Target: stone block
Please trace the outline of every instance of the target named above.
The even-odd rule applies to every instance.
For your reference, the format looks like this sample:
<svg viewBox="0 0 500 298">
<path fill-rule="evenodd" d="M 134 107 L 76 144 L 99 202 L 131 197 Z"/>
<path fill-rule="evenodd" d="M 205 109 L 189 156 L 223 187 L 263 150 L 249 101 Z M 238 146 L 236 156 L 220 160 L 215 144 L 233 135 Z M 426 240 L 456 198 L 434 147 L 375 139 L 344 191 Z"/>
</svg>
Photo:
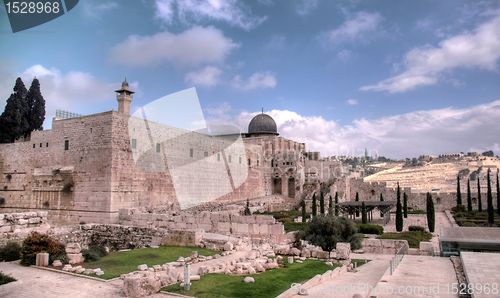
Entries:
<svg viewBox="0 0 500 298">
<path fill-rule="evenodd" d="M 69 253 L 66 254 L 66 255 L 68 259 L 68 263 L 72 265 L 75 264 L 83 263 L 84 262 L 84 258 L 82 254 L 82 253 L 73 254 Z"/>
<path fill-rule="evenodd" d="M 61 261 L 59 260 L 54 260 L 52 264 L 52 266 L 57 267 L 59 267 L 63 265 Z"/>
<path fill-rule="evenodd" d="M 66 253 L 69 254 L 79 254 L 81 251 L 81 247 L 79 243 L 68 243 L 65 248 Z"/>
<path fill-rule="evenodd" d="M 35 265 L 37 266 L 41 266 L 45 267 L 49 265 L 49 254 L 47 253 L 37 253 L 36 256 L 36 260 Z"/>
<path fill-rule="evenodd" d="M 338 242 L 336 245 L 336 258 L 340 260 L 348 260 L 350 259 L 351 247 L 350 243 L 348 243 Z"/>
</svg>

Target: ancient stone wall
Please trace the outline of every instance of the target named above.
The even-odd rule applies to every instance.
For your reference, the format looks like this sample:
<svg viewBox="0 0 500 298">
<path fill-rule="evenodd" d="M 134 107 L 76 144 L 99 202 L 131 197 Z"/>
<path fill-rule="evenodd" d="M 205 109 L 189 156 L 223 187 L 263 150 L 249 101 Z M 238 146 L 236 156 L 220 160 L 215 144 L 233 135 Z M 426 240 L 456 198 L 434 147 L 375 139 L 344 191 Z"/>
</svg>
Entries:
<svg viewBox="0 0 500 298">
<path fill-rule="evenodd" d="M 189 230 L 168 230 L 160 228 L 142 227 L 136 227 L 119 225 L 99 224 L 86 224 L 77 226 L 65 231 L 54 231 L 53 236 L 64 243 L 70 243 L 75 242 L 80 244 L 84 249 L 91 245 L 97 245 L 101 247 L 107 247 L 112 250 L 128 249 L 135 248 L 164 245 L 183 246 L 196 246 L 200 245 L 203 235 L 203 231 Z"/>
<path fill-rule="evenodd" d="M 225 213 L 217 213 L 207 212 L 193 213 L 183 212 L 179 214 L 174 213 L 164 214 L 138 213 L 133 213 L 129 210 L 120 210 L 120 214 L 119 219 L 121 224 L 142 227 L 154 227 L 163 228 L 169 230 L 202 230 L 206 232 L 240 236 L 267 238 L 274 240 L 282 240 L 285 234 L 283 225 L 275 220 L 271 215 L 260 215 L 244 216 Z"/>
<path fill-rule="evenodd" d="M 354 201 L 356 192 L 358 192 L 361 201 L 378 201 L 382 192 L 385 201 L 396 201 L 396 188 L 388 187 L 386 183 L 382 182 L 366 182 L 361 179 L 355 179 L 345 178 L 339 180 L 330 188 L 331 194 L 335 194 L 336 190 L 339 194 L 339 201 Z M 456 192 L 430 192 L 433 199 L 436 211 L 443 211 L 456 206 Z M 405 187 L 401 189 L 401 200 L 405 192 L 408 196 L 408 207 L 414 210 L 426 210 L 426 203 L 427 193 L 414 192 L 413 188 Z M 473 208 L 477 210 L 477 184 L 471 184 L 471 190 L 473 201 Z M 482 205 L 484 210 L 486 207 L 486 185 L 482 185 L 481 190 Z M 466 206 L 466 189 L 462 189 L 462 202 Z M 493 205 L 496 209 L 496 199 L 493 199 Z M 496 183 L 492 185 L 492 189 L 495 191 Z M 496 191 L 493 192 L 493 197 L 496 198 Z"/>
<path fill-rule="evenodd" d="M 111 133 L 112 113 L 108 112 L 71 119 L 57 120 L 53 121 L 52 130 L 34 131 L 29 141 L 0 145 L 0 156 L 2 172 L 0 179 L 0 196 L 6 200 L 1 207 L 9 211 L 35 210 L 48 209 L 50 218 L 55 217 L 60 220 L 75 221 L 83 220 L 96 221 L 110 221 L 109 207 L 110 197 L 109 187 L 111 171 Z"/>
<path fill-rule="evenodd" d="M 48 231 L 50 227 L 47 223 L 47 211 L 39 211 L 37 212 L 9 213 L 4 213 L 0 214 L 0 246 L 4 245 L 9 241 L 21 242 L 28 234 L 34 231 L 43 233 Z"/>
</svg>

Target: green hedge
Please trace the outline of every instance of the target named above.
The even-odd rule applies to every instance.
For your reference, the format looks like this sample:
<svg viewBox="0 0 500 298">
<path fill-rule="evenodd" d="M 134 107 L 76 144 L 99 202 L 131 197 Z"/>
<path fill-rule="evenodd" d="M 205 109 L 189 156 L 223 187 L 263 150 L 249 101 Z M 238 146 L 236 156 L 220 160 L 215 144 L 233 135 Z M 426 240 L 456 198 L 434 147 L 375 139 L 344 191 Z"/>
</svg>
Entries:
<svg viewBox="0 0 500 298">
<path fill-rule="evenodd" d="M 6 262 L 14 261 L 20 259 L 20 253 L 21 247 L 18 243 L 14 242 L 8 242 L 6 245 L 0 248 L 0 261 L 8 261 Z"/>
<path fill-rule="evenodd" d="M 383 226 L 375 224 L 359 224 L 357 225 L 358 231 L 359 233 L 368 234 L 374 234 L 381 235 L 384 233 L 384 229 Z"/>
<path fill-rule="evenodd" d="M 421 226 L 412 225 L 408 227 L 408 231 L 419 231 L 424 232 L 425 230 L 425 228 Z"/>
</svg>

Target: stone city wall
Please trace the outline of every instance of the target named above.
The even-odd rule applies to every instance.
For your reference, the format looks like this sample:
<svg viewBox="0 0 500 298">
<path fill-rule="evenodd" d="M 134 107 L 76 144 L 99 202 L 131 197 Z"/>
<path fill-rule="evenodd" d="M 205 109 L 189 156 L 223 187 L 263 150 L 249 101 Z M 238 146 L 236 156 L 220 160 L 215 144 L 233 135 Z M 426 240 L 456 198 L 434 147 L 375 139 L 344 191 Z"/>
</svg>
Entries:
<svg viewBox="0 0 500 298">
<path fill-rule="evenodd" d="M 0 246 L 4 245 L 9 241 L 21 242 L 28 235 L 33 231 L 43 233 L 47 232 L 50 227 L 47 223 L 47 211 L 39 211 L 37 212 L 11 213 L 4 213 L 0 214 Z"/>
<path fill-rule="evenodd" d="M 226 202 L 245 200 L 270 195 L 273 191 L 273 171 L 271 165 L 273 154 L 280 156 L 285 153 L 280 150 L 288 146 L 300 152 L 304 150 L 303 144 L 280 138 L 265 141 L 244 138 L 237 142 L 231 139 L 223 140 L 197 133 L 186 135 L 186 131 L 174 128 L 151 130 L 158 134 L 158 142 L 151 143 L 149 131 L 140 131 L 141 125 L 134 133 L 135 126 L 129 127 L 129 117 L 115 112 L 106 112 L 77 118 L 53 120 L 52 129 L 33 132 L 30 140 L 9 144 L 0 144 L 0 208 L 9 212 L 20 212 L 30 210 L 47 210 L 49 219 L 64 223 L 116 223 L 118 219 L 118 210 L 124 208 L 139 208 L 147 210 L 162 207 L 167 210 L 176 210 L 180 208 L 179 200 L 193 204 L 216 199 Z M 288 183 L 283 182 L 281 193 L 288 193 Z M 294 184 L 300 193 L 300 178 Z M 134 160 L 134 154 L 138 154 L 138 160 Z M 135 145 L 132 149 L 131 139 Z M 304 176 L 298 172 L 297 177 Z"/>
<path fill-rule="evenodd" d="M 143 227 L 154 227 L 163 228 L 169 230 L 202 230 L 206 232 L 230 235 L 263 238 L 268 238 L 275 241 L 280 241 L 286 238 L 283 224 L 279 223 L 271 215 L 260 215 L 244 216 L 225 213 L 213 213 L 209 212 L 193 213 L 184 212 L 179 214 L 172 213 L 168 214 L 155 214 L 147 213 L 135 214 L 128 210 L 120 210 L 120 215 L 119 220 L 121 224 Z"/>
<path fill-rule="evenodd" d="M 396 188 L 387 187 L 387 184 L 383 182 L 364 182 L 363 179 L 355 179 L 345 178 L 339 180 L 331 186 L 330 191 L 331 194 L 339 193 L 339 202 L 350 201 L 354 201 L 356 192 L 358 192 L 361 201 L 379 201 L 381 192 L 386 201 L 396 201 Z M 449 210 L 456 205 L 456 192 L 430 192 L 434 202 L 435 210 L 440 211 Z M 401 189 L 401 200 L 405 192 L 408 196 L 408 207 L 412 210 L 426 210 L 426 204 L 427 192 L 420 193 L 414 192 L 412 188 L 406 187 Z M 473 208 L 477 210 L 477 186 L 471 183 L 471 190 L 473 201 Z M 481 193 L 483 209 L 486 209 L 486 183 L 481 188 Z M 466 188 L 462 192 L 462 202 L 466 206 Z M 496 190 L 496 184 L 492 184 L 492 189 Z M 494 208 L 496 208 L 496 200 L 493 201 Z M 496 192 L 493 192 L 493 197 L 496 198 Z"/>
<path fill-rule="evenodd" d="M 70 229 L 62 230 L 53 229 L 52 235 L 64 243 L 79 243 L 84 249 L 91 245 L 97 245 L 101 247 L 107 247 L 112 250 L 128 249 L 162 245 L 185 246 L 200 246 L 204 232 L 193 230 L 168 230 L 159 228 L 141 227 L 136 227 L 120 225 L 98 224 L 86 224 L 71 227 Z"/>
</svg>

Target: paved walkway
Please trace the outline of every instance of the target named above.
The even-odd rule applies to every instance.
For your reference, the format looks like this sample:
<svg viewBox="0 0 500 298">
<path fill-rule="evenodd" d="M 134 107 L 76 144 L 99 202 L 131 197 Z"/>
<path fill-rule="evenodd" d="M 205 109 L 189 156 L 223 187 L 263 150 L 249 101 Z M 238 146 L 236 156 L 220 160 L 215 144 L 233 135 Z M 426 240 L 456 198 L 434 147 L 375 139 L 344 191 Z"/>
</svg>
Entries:
<svg viewBox="0 0 500 298">
<path fill-rule="evenodd" d="M 52 298 L 65 297 L 78 298 L 85 297 L 94 298 L 99 297 L 103 298 L 112 297 L 124 297 L 121 292 L 122 280 L 116 280 L 112 282 L 104 282 L 81 277 L 74 276 L 67 274 L 29 267 L 22 266 L 15 262 L 0 262 L 0 271 L 10 275 L 17 279 L 17 281 L 0 286 L 0 297 L 27 298 Z M 160 293 L 149 297 L 170 297 Z"/>
<path fill-rule="evenodd" d="M 371 288 L 375 286 L 389 266 L 389 261 L 392 255 L 377 255 L 362 254 L 358 255 L 351 255 L 352 258 L 363 258 L 371 260 L 371 261 L 358 268 L 356 272 L 347 272 L 330 281 L 325 282 L 314 287 L 308 290 L 308 297 L 321 297 L 352 298 L 354 294 L 358 293 L 365 297 L 367 296 Z M 302 297 L 297 295 L 296 297 Z"/>
<path fill-rule="evenodd" d="M 397 268 L 393 275 L 385 274 L 372 291 L 369 296 L 375 296 L 378 298 L 388 298 L 396 297 L 400 298 L 425 297 L 459 297 L 451 293 L 453 283 L 457 283 L 455 271 L 453 266 L 449 258 L 422 256 L 405 255 L 402 261 Z"/>
<path fill-rule="evenodd" d="M 485 298 L 500 297 L 500 253 L 491 253 L 469 252 L 461 252 L 461 257 L 467 280 L 470 284 L 474 286 L 474 298 Z"/>
</svg>

